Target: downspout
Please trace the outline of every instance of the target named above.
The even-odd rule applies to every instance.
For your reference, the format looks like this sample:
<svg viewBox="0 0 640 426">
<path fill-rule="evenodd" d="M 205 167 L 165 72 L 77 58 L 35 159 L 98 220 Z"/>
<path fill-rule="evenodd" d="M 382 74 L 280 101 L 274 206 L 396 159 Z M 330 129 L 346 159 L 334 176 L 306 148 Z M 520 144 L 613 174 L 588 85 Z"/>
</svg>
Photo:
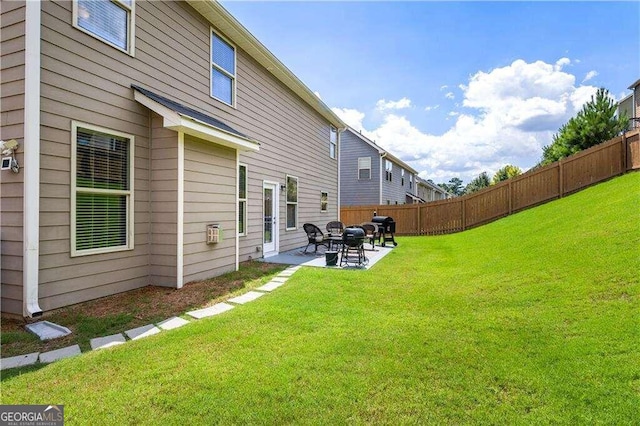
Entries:
<svg viewBox="0 0 640 426">
<path fill-rule="evenodd" d="M 383 177 L 382 179 L 383 171 L 383 167 L 384 163 L 383 159 L 387 156 L 387 152 L 386 151 L 380 154 L 379 175 L 379 196 L 380 202 L 379 200 L 379 205 L 383 205 L 383 200 L 382 202 L 383 197 L 382 193 L 383 183 Z M 386 174 L 386 167 L 385 169 L 385 176 Z"/>
<path fill-rule="evenodd" d="M 336 150 L 337 160 L 337 180 L 338 178 L 337 187 L 337 220 L 340 221 L 341 213 L 341 156 L 340 152 L 341 144 L 341 134 L 347 129 L 346 127 L 342 128 L 337 127 L 337 146 Z"/>
<path fill-rule="evenodd" d="M 40 157 L 40 98 L 41 6 L 39 1 L 26 1 L 25 18 L 25 81 L 24 125 L 24 136 L 23 149 L 24 153 L 23 212 L 23 315 L 28 318 L 42 316 L 42 310 L 39 306 L 38 300 L 39 280 L 39 229 Z"/>
</svg>

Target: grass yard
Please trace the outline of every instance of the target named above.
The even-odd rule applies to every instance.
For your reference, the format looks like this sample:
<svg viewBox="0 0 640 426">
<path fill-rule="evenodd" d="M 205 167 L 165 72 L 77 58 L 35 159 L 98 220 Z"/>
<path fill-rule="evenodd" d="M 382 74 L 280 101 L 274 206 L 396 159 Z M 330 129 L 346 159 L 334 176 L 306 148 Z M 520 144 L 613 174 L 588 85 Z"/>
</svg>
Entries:
<svg viewBox="0 0 640 426">
<path fill-rule="evenodd" d="M 112 349 L 89 353 L 2 381 L 2 404 L 64 404 L 67 424 L 301 424 L 385 423 L 390 424 L 552 424 L 638 424 L 640 408 L 640 173 L 631 173 L 565 198 L 466 232 L 447 236 L 400 238 L 398 247 L 370 271 L 346 271 L 303 268 L 275 292 L 225 314 Z"/>
</svg>

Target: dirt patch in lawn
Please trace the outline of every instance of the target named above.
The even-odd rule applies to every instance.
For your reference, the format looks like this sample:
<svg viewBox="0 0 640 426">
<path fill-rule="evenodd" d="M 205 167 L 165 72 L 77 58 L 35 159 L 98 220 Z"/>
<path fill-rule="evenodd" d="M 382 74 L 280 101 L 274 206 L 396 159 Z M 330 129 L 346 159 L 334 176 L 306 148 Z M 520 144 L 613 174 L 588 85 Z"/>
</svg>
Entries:
<svg viewBox="0 0 640 426">
<path fill-rule="evenodd" d="M 78 343 L 83 351 L 90 349 L 89 339 L 123 332 L 130 329 L 164 320 L 173 316 L 183 316 L 185 312 L 209 306 L 266 283 L 286 267 L 286 265 L 249 261 L 241 264 L 238 271 L 206 280 L 186 284 L 181 290 L 154 286 L 150 286 L 74 305 L 48 312 L 41 318 L 30 320 L 11 318 L 1 318 L 1 358 L 35 352 L 45 352 Z M 44 319 L 69 328 L 73 333 L 63 338 L 42 342 L 33 334 L 26 331 L 25 326 L 28 322 L 40 321 Z"/>
</svg>

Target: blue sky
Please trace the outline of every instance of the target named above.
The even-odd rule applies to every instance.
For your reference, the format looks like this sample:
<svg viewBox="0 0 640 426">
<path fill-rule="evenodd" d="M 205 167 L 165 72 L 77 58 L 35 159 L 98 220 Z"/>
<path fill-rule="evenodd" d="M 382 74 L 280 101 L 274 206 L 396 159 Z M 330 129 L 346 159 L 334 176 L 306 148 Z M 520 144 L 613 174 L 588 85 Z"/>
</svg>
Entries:
<svg viewBox="0 0 640 426">
<path fill-rule="evenodd" d="M 534 165 L 558 128 L 577 112 L 598 87 L 606 87 L 617 99 L 629 93 L 627 87 L 640 78 L 640 2 L 339 2 L 223 1 L 223 5 L 253 34 L 331 108 L 344 120 L 421 172 L 421 176 L 441 183 L 458 176 L 467 182 L 484 170 L 492 174 L 504 164 L 514 164 L 525 170 Z"/>
</svg>

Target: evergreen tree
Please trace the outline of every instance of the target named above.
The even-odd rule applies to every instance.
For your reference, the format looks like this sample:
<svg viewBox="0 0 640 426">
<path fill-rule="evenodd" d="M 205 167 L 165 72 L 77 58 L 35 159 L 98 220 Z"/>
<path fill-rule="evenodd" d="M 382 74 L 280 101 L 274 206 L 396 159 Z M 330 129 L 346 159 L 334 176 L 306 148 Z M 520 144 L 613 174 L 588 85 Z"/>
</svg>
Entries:
<svg viewBox="0 0 640 426">
<path fill-rule="evenodd" d="M 489 186 L 490 186 L 491 182 L 489 176 L 487 172 L 483 172 L 475 178 L 466 186 L 464 194 L 470 194 L 478 191 Z"/>
<path fill-rule="evenodd" d="M 518 167 L 513 165 L 506 165 L 498 170 L 493 177 L 492 184 L 496 184 L 500 182 L 522 174 L 522 170 Z"/>
</svg>

